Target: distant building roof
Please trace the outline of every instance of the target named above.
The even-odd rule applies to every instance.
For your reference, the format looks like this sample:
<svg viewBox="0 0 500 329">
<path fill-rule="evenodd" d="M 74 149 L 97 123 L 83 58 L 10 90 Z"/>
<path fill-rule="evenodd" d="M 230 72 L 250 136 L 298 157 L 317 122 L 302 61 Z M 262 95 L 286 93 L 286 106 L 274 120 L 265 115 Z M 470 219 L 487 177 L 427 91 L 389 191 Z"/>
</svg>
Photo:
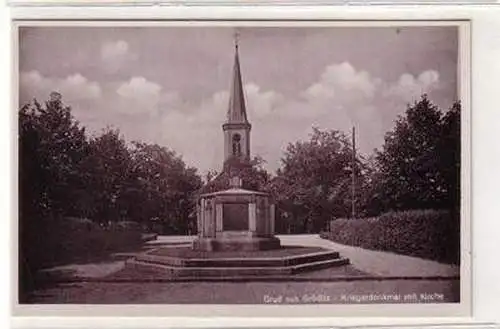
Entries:
<svg viewBox="0 0 500 329">
<path fill-rule="evenodd" d="M 239 188 L 231 188 L 225 190 L 209 193 L 202 194 L 201 197 L 212 196 L 235 195 L 257 195 L 266 196 L 270 195 L 268 193 L 250 190 Z"/>
</svg>

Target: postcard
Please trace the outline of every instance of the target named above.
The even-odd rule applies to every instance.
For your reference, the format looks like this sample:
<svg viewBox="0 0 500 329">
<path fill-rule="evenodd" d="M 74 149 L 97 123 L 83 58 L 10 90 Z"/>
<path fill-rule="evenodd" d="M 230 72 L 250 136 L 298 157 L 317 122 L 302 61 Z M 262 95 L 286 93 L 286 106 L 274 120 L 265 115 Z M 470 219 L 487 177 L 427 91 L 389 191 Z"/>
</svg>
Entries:
<svg viewBox="0 0 500 329">
<path fill-rule="evenodd" d="M 470 313 L 469 116 L 469 21 L 153 21 L 20 21 L 14 22 L 17 99 L 15 111 L 18 158 L 18 214 L 16 220 L 16 309 L 21 313 L 52 307 L 46 314 L 61 315 L 85 309 L 85 314 L 107 315 L 108 307 L 122 306 L 128 315 L 206 315 L 263 314 L 296 316 L 317 314 L 390 316 L 391 312 L 406 315 L 462 315 Z"/>
</svg>

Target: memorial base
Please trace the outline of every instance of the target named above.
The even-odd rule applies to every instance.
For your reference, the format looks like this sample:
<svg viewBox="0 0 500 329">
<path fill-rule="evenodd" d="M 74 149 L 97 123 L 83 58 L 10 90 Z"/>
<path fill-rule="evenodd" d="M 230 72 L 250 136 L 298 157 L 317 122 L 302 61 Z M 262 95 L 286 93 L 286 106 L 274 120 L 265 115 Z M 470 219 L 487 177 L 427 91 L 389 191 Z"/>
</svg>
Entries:
<svg viewBox="0 0 500 329">
<path fill-rule="evenodd" d="M 215 238 L 199 238 L 193 241 L 193 249 L 201 251 L 253 251 L 279 249 L 281 245 L 279 239 L 273 236 L 269 237 L 247 236 L 236 236 L 226 235 Z"/>
</svg>

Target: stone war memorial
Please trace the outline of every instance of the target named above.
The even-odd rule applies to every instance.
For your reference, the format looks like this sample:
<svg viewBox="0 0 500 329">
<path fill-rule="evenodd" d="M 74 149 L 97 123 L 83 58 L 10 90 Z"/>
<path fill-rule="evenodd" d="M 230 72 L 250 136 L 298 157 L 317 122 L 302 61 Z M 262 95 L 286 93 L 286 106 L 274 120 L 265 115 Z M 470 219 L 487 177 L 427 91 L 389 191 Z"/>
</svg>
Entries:
<svg viewBox="0 0 500 329">
<path fill-rule="evenodd" d="M 276 207 L 271 195 L 266 192 L 244 188 L 245 182 L 242 174 L 245 169 L 251 168 L 250 145 L 250 134 L 252 126 L 248 120 L 239 59 L 239 49 L 236 41 L 229 103 L 226 120 L 222 127 L 224 148 L 223 171 L 213 180 L 224 188 L 200 193 L 197 203 L 197 236 L 190 246 L 167 246 L 156 248 L 137 255 L 126 263 L 128 267 L 169 278 L 193 278 L 198 279 L 220 277 L 238 278 L 253 277 L 276 277 L 349 264 L 349 260 L 342 257 L 334 250 L 308 246 L 284 246 L 275 235 L 275 217 Z"/>
<path fill-rule="evenodd" d="M 200 197 L 197 217 L 198 237 L 193 244 L 194 250 L 211 251 L 251 251 L 275 249 L 280 247 L 280 240 L 274 236 L 274 221 L 275 207 L 272 203 L 268 194 L 261 192 L 241 189 L 241 180 L 237 175 L 231 178 L 231 188 L 223 191 L 204 194 Z"/>
</svg>

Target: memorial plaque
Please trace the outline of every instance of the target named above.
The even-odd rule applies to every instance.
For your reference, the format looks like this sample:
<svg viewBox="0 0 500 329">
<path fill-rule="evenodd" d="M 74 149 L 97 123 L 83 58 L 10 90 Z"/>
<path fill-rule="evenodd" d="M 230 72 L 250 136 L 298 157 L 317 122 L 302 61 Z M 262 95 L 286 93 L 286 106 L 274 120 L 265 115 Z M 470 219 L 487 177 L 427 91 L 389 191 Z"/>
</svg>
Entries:
<svg viewBox="0 0 500 329">
<path fill-rule="evenodd" d="M 248 203 L 231 203 L 229 204 L 224 204 L 223 209 L 223 227 L 224 231 L 247 231 L 249 226 Z"/>
</svg>

